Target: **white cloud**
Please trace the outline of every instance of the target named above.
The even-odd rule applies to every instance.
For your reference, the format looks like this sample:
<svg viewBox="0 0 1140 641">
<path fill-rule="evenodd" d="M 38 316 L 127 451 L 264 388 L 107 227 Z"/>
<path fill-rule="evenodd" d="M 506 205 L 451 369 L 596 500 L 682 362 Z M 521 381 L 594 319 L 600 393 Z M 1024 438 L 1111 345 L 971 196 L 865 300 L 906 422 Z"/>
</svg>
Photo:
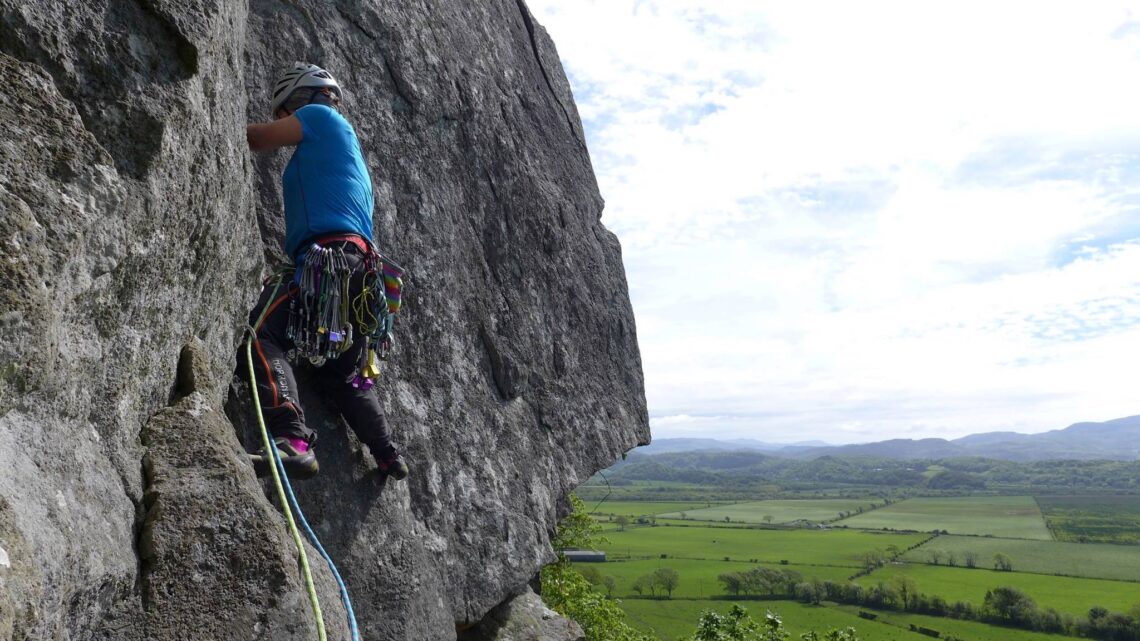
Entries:
<svg viewBox="0 0 1140 641">
<path fill-rule="evenodd" d="M 1140 239 L 1140 87 L 1140 29 L 1127 4 L 1045 5 L 1038 3 L 795 3 L 584 0 L 571 3 L 543 0 L 530 6 L 554 38 L 575 90 L 607 208 L 603 219 L 622 240 L 645 366 L 654 435 L 749 436 L 766 440 L 862 440 L 895 436 L 954 435 L 993 429 L 1042 430 L 1140 412 L 1140 392 L 1132 391 L 1127 373 L 1140 345 Z"/>
</svg>

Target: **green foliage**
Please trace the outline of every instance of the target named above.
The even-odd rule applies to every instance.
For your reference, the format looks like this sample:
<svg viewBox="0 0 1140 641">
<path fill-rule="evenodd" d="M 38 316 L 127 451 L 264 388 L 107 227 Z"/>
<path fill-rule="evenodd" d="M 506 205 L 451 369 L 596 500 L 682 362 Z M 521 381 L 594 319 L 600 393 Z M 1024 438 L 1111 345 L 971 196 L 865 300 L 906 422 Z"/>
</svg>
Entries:
<svg viewBox="0 0 1140 641">
<path fill-rule="evenodd" d="M 1032 598 L 1022 591 L 1016 588 L 1008 586 L 1003 586 L 987 592 L 984 599 L 983 606 L 984 612 L 996 617 L 1004 622 L 1020 625 L 1024 625 L 1032 621 L 1032 616 L 1038 608 Z"/>
<path fill-rule="evenodd" d="M 993 555 L 994 570 L 1009 572 L 1012 571 L 1012 561 L 1008 555 L 998 552 Z"/>
<path fill-rule="evenodd" d="M 673 491 L 668 493 L 672 500 L 709 498 L 716 499 L 753 495 L 772 486 L 821 488 L 852 487 L 918 488 L 939 491 L 965 491 L 986 488 L 1056 488 L 1071 492 L 1073 487 L 1094 490 L 1112 489 L 1134 491 L 1140 489 L 1140 461 L 1073 460 L 1020 462 L 981 458 L 925 459 L 896 459 L 871 456 L 824 456 L 808 460 L 795 460 L 752 452 L 679 452 L 633 458 L 610 471 L 610 482 L 615 486 L 636 486 L 639 492 L 624 496 L 646 496 L 644 482 L 665 483 L 686 489 L 683 495 Z M 695 490 L 696 485 L 715 486 L 716 492 Z"/>
<path fill-rule="evenodd" d="M 594 589 L 590 581 L 574 568 L 564 555 L 560 555 L 557 561 L 544 567 L 541 572 L 542 595 L 545 602 L 551 609 L 575 621 L 583 628 L 587 641 L 656 641 L 653 637 L 637 631 L 625 622 L 625 614 L 615 601 L 610 600 Z M 576 548 L 592 549 L 605 541 L 599 536 L 601 528 L 587 515 L 584 504 L 571 493 L 572 512 L 562 521 L 552 542 L 557 549 Z M 599 582 L 605 581 L 599 576 Z"/>
<path fill-rule="evenodd" d="M 768 611 L 763 624 L 755 622 L 745 609 L 735 604 L 725 616 L 710 610 L 702 612 L 696 631 L 690 641 L 783 641 L 789 638 L 789 634 L 785 629 L 779 616 Z"/>
<path fill-rule="evenodd" d="M 746 610 L 738 605 L 733 605 L 727 614 L 720 614 L 711 610 L 702 611 L 697 630 L 687 641 L 785 641 L 791 636 L 778 615 L 768 610 L 762 623 L 753 620 Z M 833 629 L 821 634 L 813 630 L 800 635 L 802 641 L 859 641 L 855 629 L 848 627 L 843 629 Z"/>
<path fill-rule="evenodd" d="M 636 630 L 625 622 L 625 614 L 617 603 L 594 590 L 592 585 L 568 563 L 556 562 L 542 569 L 542 585 L 543 599 L 551 609 L 577 622 L 582 628 L 588 641 L 657 641 L 652 637 Z"/>
<path fill-rule="evenodd" d="M 560 522 L 556 533 L 551 542 L 552 546 L 558 551 L 569 549 L 593 549 L 608 542 L 606 538 L 601 536 L 602 529 L 600 525 L 590 517 L 586 510 L 584 503 L 574 494 L 570 494 L 571 512 Z"/>
</svg>

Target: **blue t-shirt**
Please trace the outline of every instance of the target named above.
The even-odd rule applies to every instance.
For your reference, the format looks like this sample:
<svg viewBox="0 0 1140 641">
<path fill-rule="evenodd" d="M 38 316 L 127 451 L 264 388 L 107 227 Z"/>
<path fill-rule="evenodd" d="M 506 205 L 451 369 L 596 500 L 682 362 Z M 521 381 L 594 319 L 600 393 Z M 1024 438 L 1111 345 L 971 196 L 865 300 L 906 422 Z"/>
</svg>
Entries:
<svg viewBox="0 0 1140 641">
<path fill-rule="evenodd" d="M 355 233 L 372 242 L 373 189 L 368 170 L 364 161 L 359 142 L 351 125 L 333 108 L 322 105 L 307 105 L 294 112 L 302 126 L 303 136 L 283 174 L 283 193 L 286 227 L 285 252 L 296 260 L 308 249 L 300 245 L 315 236 L 334 233 Z"/>
</svg>

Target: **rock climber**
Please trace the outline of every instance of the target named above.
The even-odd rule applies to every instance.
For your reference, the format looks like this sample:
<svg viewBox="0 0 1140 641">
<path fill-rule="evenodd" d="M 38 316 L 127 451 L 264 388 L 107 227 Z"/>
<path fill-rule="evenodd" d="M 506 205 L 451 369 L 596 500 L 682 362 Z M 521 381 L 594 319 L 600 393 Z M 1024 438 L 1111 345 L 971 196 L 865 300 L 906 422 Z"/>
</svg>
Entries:
<svg viewBox="0 0 1140 641">
<path fill-rule="evenodd" d="M 254 333 L 254 375 L 263 416 L 289 476 L 308 479 L 320 470 L 313 449 L 317 434 L 307 426 L 290 357 L 318 365 L 314 376 L 363 444 L 368 446 L 382 474 L 398 481 L 408 476 L 408 466 L 391 440 L 383 409 L 372 387 L 375 356 L 360 309 L 367 315 L 369 284 L 377 279 L 377 255 L 372 239 L 373 189 L 355 130 L 341 114 L 341 88 L 329 72 L 315 65 L 296 63 L 275 81 L 270 106 L 272 122 L 247 125 L 247 141 L 251 151 L 264 152 L 286 147 L 295 148 L 282 176 L 286 233 L 284 249 L 295 265 L 281 275 L 268 279 L 248 321 Z M 305 303 L 324 301 L 324 292 L 305 299 L 305 287 L 321 288 L 323 272 L 325 285 L 339 303 L 309 310 Z M 250 456 L 259 475 L 268 474 L 273 459 L 265 450 Z M 329 351 L 322 357 L 313 357 L 310 342 L 322 340 Z M 310 313 L 327 327 L 305 329 Z M 338 267 L 344 275 L 343 288 L 333 283 Z M 327 261 L 325 272 L 311 262 Z M 302 282 L 303 271 L 310 282 Z"/>
</svg>

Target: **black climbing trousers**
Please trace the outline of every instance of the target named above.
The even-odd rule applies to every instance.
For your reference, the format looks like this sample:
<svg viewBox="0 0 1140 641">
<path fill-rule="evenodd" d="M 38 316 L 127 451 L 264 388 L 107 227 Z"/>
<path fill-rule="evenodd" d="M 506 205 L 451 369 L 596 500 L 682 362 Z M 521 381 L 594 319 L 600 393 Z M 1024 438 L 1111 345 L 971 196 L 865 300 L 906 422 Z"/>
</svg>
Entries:
<svg viewBox="0 0 1140 641">
<path fill-rule="evenodd" d="M 316 442 L 316 433 L 306 426 L 293 367 L 285 355 L 295 346 L 287 334 L 291 298 L 298 292 L 292 281 L 282 283 L 274 296 L 277 276 L 273 276 L 265 285 L 260 296 L 249 317 L 249 323 L 256 331 L 253 360 L 257 388 L 262 412 L 268 428 L 274 437 L 286 436 Z M 361 442 L 368 446 L 374 457 L 383 462 L 396 457 L 396 449 L 392 443 L 383 409 L 374 391 L 353 387 L 352 381 L 361 358 L 365 343 L 354 319 L 353 323 L 354 343 L 349 350 L 313 371 L 325 397 L 331 399 Z M 345 255 L 353 271 L 350 287 L 350 300 L 354 299 L 361 291 L 364 259 L 360 251 L 350 243 L 344 243 Z M 239 350 L 239 371 L 248 372 L 244 350 Z M 268 306 L 268 311 L 258 327 L 254 325 Z"/>
</svg>

